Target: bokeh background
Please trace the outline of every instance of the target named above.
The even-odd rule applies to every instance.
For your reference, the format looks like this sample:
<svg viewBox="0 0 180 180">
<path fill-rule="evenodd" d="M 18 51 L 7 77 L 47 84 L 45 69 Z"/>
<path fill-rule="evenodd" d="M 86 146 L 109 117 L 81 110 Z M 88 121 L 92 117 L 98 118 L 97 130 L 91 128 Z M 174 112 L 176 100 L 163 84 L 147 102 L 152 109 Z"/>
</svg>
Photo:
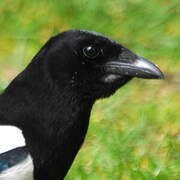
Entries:
<svg viewBox="0 0 180 180">
<path fill-rule="evenodd" d="M 0 86 L 1 92 L 8 84 L 19 72 L 23 70 L 40 48 L 51 36 L 68 29 L 85 29 L 97 31 L 111 37 L 140 55 L 149 59 L 158 64 L 166 76 L 166 80 L 149 80 L 135 79 L 110 98 L 98 101 L 94 107 L 91 116 L 91 120 L 86 140 L 65 180 L 97 180 L 101 179 L 106 180 L 180 180 L 180 61 L 180 0 L 174 0 L 88 0 L 17 0 L 0 0 Z"/>
</svg>

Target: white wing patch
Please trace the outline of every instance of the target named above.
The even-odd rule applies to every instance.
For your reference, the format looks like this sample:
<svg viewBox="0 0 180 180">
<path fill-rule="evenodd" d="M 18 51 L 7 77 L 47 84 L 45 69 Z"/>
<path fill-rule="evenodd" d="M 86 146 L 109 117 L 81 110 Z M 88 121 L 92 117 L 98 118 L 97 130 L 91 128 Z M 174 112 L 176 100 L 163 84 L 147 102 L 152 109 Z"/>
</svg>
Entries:
<svg viewBox="0 0 180 180">
<path fill-rule="evenodd" d="M 13 149 L 21 146 L 25 146 L 25 140 L 23 136 L 22 131 L 18 128 L 14 126 L 0 126 L 0 153 L 2 153 Z"/>
</svg>

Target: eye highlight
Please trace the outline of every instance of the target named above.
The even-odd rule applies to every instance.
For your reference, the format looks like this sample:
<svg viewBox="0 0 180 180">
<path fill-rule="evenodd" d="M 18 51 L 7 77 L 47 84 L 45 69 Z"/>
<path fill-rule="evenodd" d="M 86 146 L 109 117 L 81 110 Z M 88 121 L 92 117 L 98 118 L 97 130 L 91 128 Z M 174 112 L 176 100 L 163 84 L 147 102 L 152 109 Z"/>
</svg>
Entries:
<svg viewBox="0 0 180 180">
<path fill-rule="evenodd" d="M 100 54 L 101 50 L 101 49 L 98 48 L 93 46 L 88 46 L 83 48 L 83 52 L 84 56 L 90 59 L 94 59 Z"/>
</svg>

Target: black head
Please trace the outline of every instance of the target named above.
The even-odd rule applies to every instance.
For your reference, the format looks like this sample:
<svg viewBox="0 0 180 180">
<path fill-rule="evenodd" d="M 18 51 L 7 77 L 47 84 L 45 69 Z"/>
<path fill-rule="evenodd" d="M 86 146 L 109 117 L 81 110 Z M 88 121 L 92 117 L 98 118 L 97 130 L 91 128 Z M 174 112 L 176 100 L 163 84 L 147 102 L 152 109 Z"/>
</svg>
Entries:
<svg viewBox="0 0 180 180">
<path fill-rule="evenodd" d="M 114 41 L 109 38 L 95 32 L 86 31 L 82 30 L 71 30 L 62 33 L 50 39 L 46 44 L 44 48 L 46 49 L 44 59 L 46 59 L 48 69 L 52 78 L 54 83 L 61 87 L 71 86 L 71 88 L 77 91 L 81 91 L 81 96 L 88 98 L 95 98 L 95 99 L 108 96 L 115 92 L 115 91 L 134 77 L 147 78 L 162 78 L 163 75 L 157 66 L 148 61 L 143 58 L 138 56 L 126 48 Z"/>
<path fill-rule="evenodd" d="M 9 85 L 1 97 L 0 110 L 1 108 L 1 123 L 18 126 L 23 132 L 28 149 L 33 158 L 34 168 L 34 179 L 53 180 L 64 178 L 73 161 L 75 156 L 79 149 L 84 139 L 87 130 L 91 108 L 96 99 L 108 96 L 114 93 L 115 91 L 134 77 L 147 78 L 162 78 L 163 75 L 156 65 L 138 56 L 126 48 L 114 41 L 102 35 L 93 32 L 78 30 L 70 30 L 54 37 L 48 41 L 34 58 L 27 68 Z"/>
</svg>

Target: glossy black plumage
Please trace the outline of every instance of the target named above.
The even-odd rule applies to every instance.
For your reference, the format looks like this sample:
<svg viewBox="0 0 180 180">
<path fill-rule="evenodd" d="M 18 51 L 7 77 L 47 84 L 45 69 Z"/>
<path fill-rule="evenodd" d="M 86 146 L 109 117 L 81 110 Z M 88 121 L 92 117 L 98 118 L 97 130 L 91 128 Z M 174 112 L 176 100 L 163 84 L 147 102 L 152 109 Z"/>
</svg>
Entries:
<svg viewBox="0 0 180 180">
<path fill-rule="evenodd" d="M 0 154 L 0 173 L 7 169 L 12 167 L 21 162 L 25 159 L 27 158 L 28 154 L 27 148 L 25 147 L 20 147 L 15 149 L 14 149 L 4 153 Z"/>
<path fill-rule="evenodd" d="M 91 109 L 96 99 L 107 97 L 113 94 L 119 88 L 130 80 L 135 76 L 145 78 L 162 78 L 163 76 L 159 69 L 154 65 L 150 65 L 148 61 L 136 55 L 126 48 L 114 41 L 102 35 L 87 31 L 75 30 L 71 30 L 51 38 L 42 48 L 34 58 L 27 68 L 14 79 L 0 97 L 0 124 L 17 126 L 21 129 L 26 140 L 27 148 L 33 159 L 34 167 L 34 180 L 59 180 L 64 178 L 72 163 L 80 147 L 84 140 L 85 135 L 87 131 Z M 96 48 L 96 50 L 90 52 L 91 47 Z M 143 62 L 145 64 L 137 65 L 137 62 Z M 95 54 L 97 50 L 98 54 Z"/>
</svg>

